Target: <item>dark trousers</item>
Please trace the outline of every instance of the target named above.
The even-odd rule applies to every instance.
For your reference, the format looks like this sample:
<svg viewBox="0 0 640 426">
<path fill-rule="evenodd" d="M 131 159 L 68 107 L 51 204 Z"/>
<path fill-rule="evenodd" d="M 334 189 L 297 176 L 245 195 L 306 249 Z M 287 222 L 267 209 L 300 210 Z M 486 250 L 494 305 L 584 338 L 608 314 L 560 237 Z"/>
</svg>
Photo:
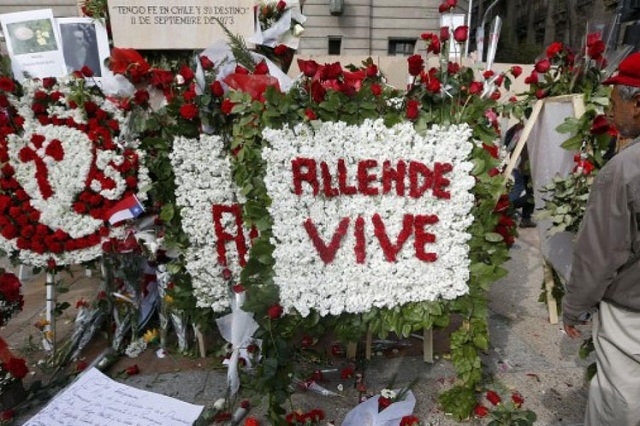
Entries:
<svg viewBox="0 0 640 426">
<path fill-rule="evenodd" d="M 514 184 L 509 194 L 509 199 L 515 208 L 522 209 L 522 219 L 531 219 L 535 207 L 532 187 L 530 184 L 530 177 L 517 170 L 513 170 Z"/>
</svg>

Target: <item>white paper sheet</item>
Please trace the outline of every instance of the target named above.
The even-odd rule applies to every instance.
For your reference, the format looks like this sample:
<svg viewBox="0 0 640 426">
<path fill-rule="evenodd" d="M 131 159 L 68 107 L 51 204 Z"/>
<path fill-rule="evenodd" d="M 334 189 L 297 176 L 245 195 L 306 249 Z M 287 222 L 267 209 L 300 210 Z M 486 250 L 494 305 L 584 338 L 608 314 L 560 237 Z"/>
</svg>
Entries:
<svg viewBox="0 0 640 426">
<path fill-rule="evenodd" d="M 115 381 L 111 379 L 93 367 L 84 373 L 57 396 L 42 410 L 25 424 L 25 426 L 127 426 L 179 426 L 192 425 L 202 413 L 203 406 L 191 404 L 163 395 L 137 389 Z"/>
</svg>

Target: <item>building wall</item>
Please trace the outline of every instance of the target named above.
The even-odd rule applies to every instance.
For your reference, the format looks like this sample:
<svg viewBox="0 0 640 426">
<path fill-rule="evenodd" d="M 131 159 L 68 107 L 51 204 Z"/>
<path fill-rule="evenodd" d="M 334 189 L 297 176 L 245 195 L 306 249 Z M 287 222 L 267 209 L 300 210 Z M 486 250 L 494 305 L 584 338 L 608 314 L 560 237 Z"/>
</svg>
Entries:
<svg viewBox="0 0 640 426">
<path fill-rule="evenodd" d="M 328 37 L 342 37 L 341 55 L 361 55 L 384 56 L 388 55 L 389 39 L 418 39 L 423 32 L 439 32 L 440 22 L 440 14 L 438 10 L 441 0 L 344 0 L 344 12 L 339 16 L 330 15 L 329 0 L 305 0 L 303 12 L 307 18 L 305 25 L 305 32 L 302 38 L 299 53 L 314 56 L 328 54 Z M 467 2 L 460 1 L 455 13 L 466 13 Z"/>
<path fill-rule="evenodd" d="M 45 9 L 52 9 L 55 17 L 65 17 L 78 16 L 78 8 L 76 0 L 0 0 L 0 14 L 19 12 L 30 10 Z"/>
</svg>

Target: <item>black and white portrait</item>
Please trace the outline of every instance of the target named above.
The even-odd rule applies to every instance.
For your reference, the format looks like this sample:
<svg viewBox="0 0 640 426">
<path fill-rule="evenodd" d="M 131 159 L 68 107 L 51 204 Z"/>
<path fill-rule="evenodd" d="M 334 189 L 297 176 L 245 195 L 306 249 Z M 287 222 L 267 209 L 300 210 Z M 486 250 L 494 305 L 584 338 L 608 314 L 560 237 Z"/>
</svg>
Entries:
<svg viewBox="0 0 640 426">
<path fill-rule="evenodd" d="M 61 23 L 59 24 L 62 41 L 62 45 L 65 62 L 69 73 L 79 70 L 86 66 L 90 68 L 96 77 L 102 77 L 101 64 L 95 27 L 94 23 Z"/>
</svg>

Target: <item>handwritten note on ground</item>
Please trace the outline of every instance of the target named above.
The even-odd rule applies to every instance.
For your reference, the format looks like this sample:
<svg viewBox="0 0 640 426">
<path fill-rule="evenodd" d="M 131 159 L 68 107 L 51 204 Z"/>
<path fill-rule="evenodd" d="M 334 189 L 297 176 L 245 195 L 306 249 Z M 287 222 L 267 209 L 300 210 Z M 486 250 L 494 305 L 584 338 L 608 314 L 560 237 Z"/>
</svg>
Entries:
<svg viewBox="0 0 640 426">
<path fill-rule="evenodd" d="M 177 426 L 192 425 L 202 413 L 203 406 L 190 404 L 167 396 L 133 388 L 115 381 L 93 368 L 82 375 L 57 396 L 42 410 L 25 424 L 25 426 L 111 426 L 115 425 L 146 426 Z"/>
</svg>

